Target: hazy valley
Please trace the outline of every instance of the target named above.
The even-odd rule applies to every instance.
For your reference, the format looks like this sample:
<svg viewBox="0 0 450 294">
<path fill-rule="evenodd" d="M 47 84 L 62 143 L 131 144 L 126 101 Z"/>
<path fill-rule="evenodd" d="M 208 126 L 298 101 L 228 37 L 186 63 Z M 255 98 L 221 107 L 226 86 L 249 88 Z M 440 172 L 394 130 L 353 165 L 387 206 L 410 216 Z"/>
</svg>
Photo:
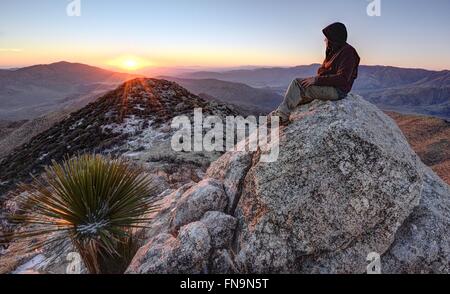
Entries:
<svg viewBox="0 0 450 294">
<path fill-rule="evenodd" d="M 354 85 L 353 92 L 361 95 L 366 99 L 383 109 L 406 113 L 413 113 L 437 116 L 446 119 L 450 119 L 450 71 L 432 71 L 420 69 L 409 69 L 386 66 L 359 66 L 359 76 Z M 292 79 L 310 77 L 316 74 L 319 64 L 286 68 L 263 68 L 247 70 L 239 70 L 220 72 L 197 72 L 180 75 L 185 78 L 198 79 L 214 79 L 233 82 L 244 83 L 253 87 L 269 89 L 279 94 L 284 93 Z"/>
</svg>

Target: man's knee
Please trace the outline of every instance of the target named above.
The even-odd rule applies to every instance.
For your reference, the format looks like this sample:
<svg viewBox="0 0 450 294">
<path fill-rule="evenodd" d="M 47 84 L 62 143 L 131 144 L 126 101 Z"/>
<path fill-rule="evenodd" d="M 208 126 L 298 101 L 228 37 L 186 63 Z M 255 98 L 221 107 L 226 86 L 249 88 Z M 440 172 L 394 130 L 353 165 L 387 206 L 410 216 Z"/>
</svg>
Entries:
<svg viewBox="0 0 450 294">
<path fill-rule="evenodd" d="M 289 87 L 290 89 L 295 88 L 299 88 L 301 87 L 301 83 L 297 80 L 299 79 L 293 79 L 290 84 Z"/>
<path fill-rule="evenodd" d="M 295 83 L 296 87 L 299 89 L 301 97 L 304 98 L 308 89 L 309 88 L 305 88 L 302 84 L 302 82 L 306 79 L 298 78 L 293 80 L 293 83 Z"/>
<path fill-rule="evenodd" d="M 305 80 L 301 78 L 297 78 L 293 80 L 293 84 L 294 82 L 299 88 L 303 88 L 302 83 L 302 82 Z"/>
</svg>

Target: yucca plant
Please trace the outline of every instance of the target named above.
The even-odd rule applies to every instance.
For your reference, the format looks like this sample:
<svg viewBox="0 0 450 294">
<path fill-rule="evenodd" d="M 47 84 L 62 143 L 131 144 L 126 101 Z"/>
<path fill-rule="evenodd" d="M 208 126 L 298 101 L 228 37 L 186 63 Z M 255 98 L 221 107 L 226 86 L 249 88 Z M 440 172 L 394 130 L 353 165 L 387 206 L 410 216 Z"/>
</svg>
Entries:
<svg viewBox="0 0 450 294">
<path fill-rule="evenodd" d="M 61 244 L 61 241 L 70 240 L 82 258 L 89 272 L 94 274 L 107 273 L 120 273 L 125 270 L 137 249 L 135 241 L 132 236 L 133 229 L 145 227 L 149 220 L 145 216 L 157 210 L 155 203 L 154 183 L 143 173 L 141 168 L 135 166 L 122 159 L 114 159 L 97 155 L 83 155 L 71 159 L 67 159 L 61 164 L 53 162 L 51 166 L 47 167 L 43 176 L 33 179 L 32 184 L 22 184 L 20 188 L 22 197 L 18 197 L 19 211 L 10 217 L 13 222 L 21 224 L 21 230 L 13 235 L 14 239 L 25 239 L 34 240 L 35 244 L 28 249 L 32 250 L 50 244 Z"/>
</svg>

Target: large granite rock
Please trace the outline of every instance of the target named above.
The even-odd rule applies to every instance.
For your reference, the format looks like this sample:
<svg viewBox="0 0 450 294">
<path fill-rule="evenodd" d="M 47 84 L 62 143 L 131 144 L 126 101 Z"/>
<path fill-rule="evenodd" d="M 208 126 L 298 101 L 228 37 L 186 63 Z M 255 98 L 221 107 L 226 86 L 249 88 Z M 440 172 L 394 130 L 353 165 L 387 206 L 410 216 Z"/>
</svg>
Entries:
<svg viewBox="0 0 450 294">
<path fill-rule="evenodd" d="M 128 274 L 174 274 L 187 273 L 196 274 L 206 272 L 207 263 L 211 247 L 210 244 L 210 238 L 206 226 L 200 222 L 194 222 L 181 228 L 177 238 L 169 234 L 165 233 L 158 235 L 154 238 L 146 245 L 140 248 L 129 267 L 127 271 Z"/>
<path fill-rule="evenodd" d="M 200 182 L 196 185 L 185 192 L 182 196 L 176 207 L 174 216 L 172 222 L 172 228 L 175 232 L 182 226 L 198 220 L 208 211 L 224 211 L 227 206 L 228 201 L 221 182 L 213 179 L 207 179 Z"/>
<path fill-rule="evenodd" d="M 269 164 L 260 160 L 262 152 L 228 152 L 211 165 L 204 180 L 168 194 L 166 209 L 150 223 L 159 228 L 146 232 L 147 244 L 140 248 L 127 273 L 365 273 L 368 265 L 367 257 L 375 253 L 381 256 L 381 271 L 388 273 L 450 273 L 450 188 L 419 160 L 394 122 L 374 106 L 358 96 L 351 95 L 346 99 L 336 102 L 315 102 L 298 108 L 291 116 L 291 123 L 281 129 L 279 159 Z"/>
<path fill-rule="evenodd" d="M 228 199 L 227 211 L 232 213 L 236 207 L 242 188 L 243 181 L 247 172 L 251 166 L 253 153 L 249 152 L 231 151 L 225 154 L 216 161 L 212 163 L 207 172 L 207 176 L 211 178 L 217 179 L 223 182 L 224 189 Z"/>
<path fill-rule="evenodd" d="M 331 273 L 364 272 L 367 265 L 366 257 L 371 252 L 385 252 L 391 245 L 398 229 L 420 201 L 423 180 L 419 160 L 394 122 L 374 106 L 355 95 L 336 103 L 315 102 L 299 109 L 291 115 L 292 122 L 282 132 L 280 139 L 280 154 L 277 162 L 269 163 L 255 161 L 246 176 L 243 190 L 236 212 L 239 222 L 238 235 L 236 241 L 237 263 L 250 272 L 306 272 Z"/>
<path fill-rule="evenodd" d="M 420 203 L 403 224 L 396 234 L 396 238 L 390 249 L 381 257 L 381 270 L 385 273 L 450 273 L 450 187 L 442 180 L 428 167 L 424 167 L 425 171 L 424 183 L 424 187 Z"/>
<path fill-rule="evenodd" d="M 227 248 L 231 245 L 237 223 L 237 220 L 233 217 L 224 213 L 215 211 L 210 211 L 205 214 L 201 221 L 207 228 L 209 233 L 211 237 L 211 243 L 212 247 L 216 249 Z"/>
</svg>

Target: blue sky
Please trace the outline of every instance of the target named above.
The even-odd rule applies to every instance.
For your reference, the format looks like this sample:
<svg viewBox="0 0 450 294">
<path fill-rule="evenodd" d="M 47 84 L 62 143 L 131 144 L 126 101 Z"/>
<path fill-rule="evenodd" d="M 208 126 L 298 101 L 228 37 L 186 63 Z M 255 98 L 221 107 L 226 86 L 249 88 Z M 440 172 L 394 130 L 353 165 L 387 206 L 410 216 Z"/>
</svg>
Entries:
<svg viewBox="0 0 450 294">
<path fill-rule="evenodd" d="M 121 1 L 93 0 L 81 0 L 81 17 L 67 17 L 66 6 L 72 1 L 66 0 L 0 0 L 0 66 L 19 66 L 63 60 L 83 62 L 101 66 L 113 65 L 113 61 L 130 56 L 153 66 L 195 66 L 280 65 L 284 66 L 322 62 L 324 45 L 321 29 L 331 22 L 342 21 L 348 26 L 350 37 L 348 41 L 358 49 L 364 64 L 377 64 L 436 69 L 450 69 L 450 39 L 448 30 L 450 26 L 450 0 L 381 0 L 381 17 L 370 17 L 365 13 L 369 0 L 323 0 L 307 1 L 280 0 L 276 1 L 260 0 L 136 0 Z"/>
</svg>

